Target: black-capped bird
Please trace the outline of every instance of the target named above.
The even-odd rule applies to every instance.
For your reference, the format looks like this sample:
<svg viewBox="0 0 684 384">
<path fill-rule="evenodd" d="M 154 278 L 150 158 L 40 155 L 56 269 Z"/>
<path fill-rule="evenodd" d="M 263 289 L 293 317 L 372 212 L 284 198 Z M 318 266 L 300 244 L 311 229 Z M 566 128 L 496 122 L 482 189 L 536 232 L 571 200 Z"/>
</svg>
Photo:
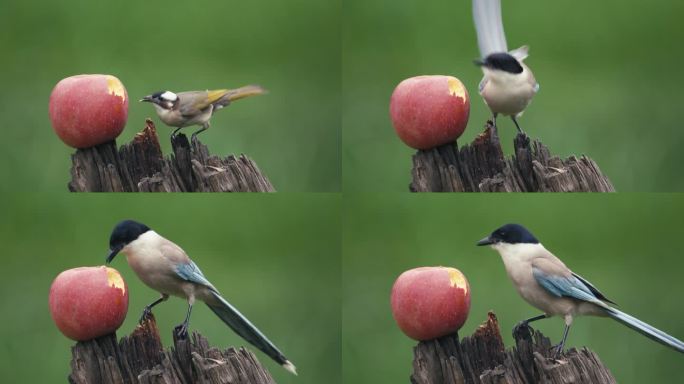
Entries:
<svg viewBox="0 0 684 384">
<path fill-rule="evenodd" d="M 522 62 L 528 57 L 528 47 L 524 46 L 509 52 L 503 27 L 500 0 L 473 0 L 473 14 L 481 58 L 475 61 L 475 65 L 481 66 L 484 76 L 479 85 L 479 92 L 492 113 L 495 128 L 497 115 L 510 116 L 519 132 L 523 133 L 517 120 L 522 114 L 540 88 L 529 67 Z"/>
<path fill-rule="evenodd" d="M 116 225 L 110 236 L 110 250 L 105 262 L 109 264 L 119 252 L 125 254 L 128 264 L 144 284 L 160 293 L 161 297 L 145 307 L 139 322 L 143 322 L 153 307 L 168 299 L 171 295 L 187 299 L 188 309 L 185 319 L 176 329 L 177 334 L 184 337 L 187 335 L 191 311 L 196 300 L 202 301 L 227 325 L 237 334 L 256 347 L 291 373 L 296 374 L 296 368 L 266 336 L 220 294 L 216 287 L 210 283 L 199 268 L 179 246 L 158 234 L 142 223 L 126 219 Z"/>
<path fill-rule="evenodd" d="M 559 357 L 564 347 L 570 327 L 575 317 L 588 315 L 593 316 L 610 317 L 653 340 L 684 354 L 684 342 L 634 317 L 615 308 L 612 301 L 608 299 L 590 282 L 572 271 L 558 258 L 544 247 L 535 236 L 520 224 L 507 224 L 497 229 L 488 236 L 479 241 L 477 245 L 482 246 L 489 245 L 499 253 L 502 258 L 506 271 L 519 294 L 529 303 L 544 313 L 522 321 L 515 328 L 514 333 L 527 328 L 529 323 L 549 317 L 558 316 L 564 318 L 565 326 L 562 339 L 555 352 L 555 358 Z"/>
</svg>

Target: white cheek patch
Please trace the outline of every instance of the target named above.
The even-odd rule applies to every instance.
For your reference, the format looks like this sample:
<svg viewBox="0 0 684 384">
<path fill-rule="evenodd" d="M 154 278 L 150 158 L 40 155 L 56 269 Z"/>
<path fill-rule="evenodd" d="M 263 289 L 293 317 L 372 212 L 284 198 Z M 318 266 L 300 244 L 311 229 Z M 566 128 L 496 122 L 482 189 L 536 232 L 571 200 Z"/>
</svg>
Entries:
<svg viewBox="0 0 684 384">
<path fill-rule="evenodd" d="M 178 96 L 174 93 L 170 91 L 166 91 L 160 95 L 161 98 L 165 100 L 172 101 L 176 101 L 178 98 Z"/>
</svg>

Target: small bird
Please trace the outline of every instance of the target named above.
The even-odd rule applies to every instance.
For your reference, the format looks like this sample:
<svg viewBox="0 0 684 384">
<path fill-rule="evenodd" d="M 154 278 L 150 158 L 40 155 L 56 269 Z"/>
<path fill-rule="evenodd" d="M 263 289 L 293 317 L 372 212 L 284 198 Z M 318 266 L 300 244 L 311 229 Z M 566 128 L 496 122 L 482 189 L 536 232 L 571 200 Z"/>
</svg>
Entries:
<svg viewBox="0 0 684 384">
<path fill-rule="evenodd" d="M 144 284 L 161 293 L 161 297 L 145 307 L 139 322 L 144 321 L 155 305 L 167 300 L 170 295 L 188 299 L 188 309 L 186 318 L 175 330 L 180 337 L 186 337 L 193 305 L 196 299 L 202 301 L 226 324 L 240 336 L 263 352 L 290 372 L 296 375 L 296 368 L 263 333 L 256 328 L 251 322 L 221 296 L 217 289 L 208 281 L 198 267 L 179 246 L 161 236 L 142 223 L 131 220 L 124 220 L 116 225 L 110 236 L 110 249 L 106 261 L 108 265 L 120 251 L 124 253 L 130 266 Z"/>
<path fill-rule="evenodd" d="M 192 138 L 209 128 L 211 118 L 216 111 L 227 106 L 232 102 L 240 99 L 266 93 L 265 89 L 257 85 L 249 85 L 236 89 L 225 89 L 201 91 L 192 91 L 176 93 L 169 91 L 160 91 L 142 98 L 139 102 L 152 102 L 158 116 L 168 126 L 177 127 L 173 132 L 171 137 L 175 137 L 181 128 L 199 124 L 201 128 L 192 134 Z"/>
<path fill-rule="evenodd" d="M 473 0 L 473 14 L 481 58 L 474 63 L 482 68 L 484 76 L 479 85 L 479 92 L 492 113 L 494 126 L 496 129 L 496 119 L 499 114 L 510 116 L 520 133 L 524 133 L 520 127 L 517 120 L 521 115 L 539 89 L 539 85 L 536 81 L 530 68 L 522 62 L 528 55 L 529 48 L 524 46 L 509 52 L 507 46 L 501 15 L 501 7 L 500 0 Z"/>
<path fill-rule="evenodd" d="M 593 285 L 585 279 L 573 272 L 559 259 L 550 252 L 525 228 L 518 224 L 507 224 L 497 229 L 488 236 L 478 242 L 478 246 L 489 245 L 501 255 L 506 271 L 518 292 L 529 304 L 541 310 L 543 314 L 521 321 L 514 329 L 514 335 L 527 327 L 530 322 L 554 316 L 564 317 L 565 327 L 561 343 L 557 346 L 554 357 L 558 357 L 563 350 L 574 316 L 587 315 L 610 317 L 627 326 L 664 345 L 684 353 L 684 342 L 653 327 L 609 305 L 612 301 L 608 299 Z"/>
</svg>

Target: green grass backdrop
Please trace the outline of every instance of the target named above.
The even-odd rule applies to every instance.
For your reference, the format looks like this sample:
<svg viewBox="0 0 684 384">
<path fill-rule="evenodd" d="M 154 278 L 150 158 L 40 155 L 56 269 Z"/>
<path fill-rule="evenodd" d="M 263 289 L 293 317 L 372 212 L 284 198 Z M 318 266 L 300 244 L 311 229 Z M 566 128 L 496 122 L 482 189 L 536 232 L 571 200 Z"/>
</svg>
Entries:
<svg viewBox="0 0 684 384">
<path fill-rule="evenodd" d="M 509 50 L 527 44 L 531 48 L 527 61 L 542 87 L 519 122 L 532 138 L 540 138 L 556 155 L 586 154 L 594 159 L 619 191 L 682 191 L 684 187 L 680 166 L 684 161 L 684 132 L 681 128 L 681 90 L 684 80 L 681 17 L 684 12 L 684 3 L 676 0 L 609 0 L 597 2 L 552 2 L 541 0 L 503 1 L 503 16 Z M 465 83 L 471 98 L 471 112 L 469 124 L 459 143 L 471 142 L 482 128 L 490 113 L 476 90 L 483 73 L 471 62 L 479 56 L 472 18 L 471 1 L 399 0 L 390 2 L 379 0 L 345 0 L 343 22 L 343 175 L 345 191 L 407 191 L 410 178 L 411 156 L 415 151 L 404 145 L 395 134 L 389 118 L 389 100 L 394 87 L 403 79 L 418 75 L 442 74 L 456 76 Z M 500 133 L 505 152 L 511 153 L 515 127 L 507 117 L 500 120 Z"/>
<path fill-rule="evenodd" d="M 70 155 L 74 150 L 62 143 L 53 132 L 48 117 L 48 99 L 53 88 L 61 78 L 84 73 L 102 73 L 115 75 L 124 83 L 130 97 L 128 124 L 116 143 L 127 142 L 144 127 L 144 119 L 151 116 L 157 125 L 164 153 L 170 152 L 170 129 L 161 123 L 150 104 L 137 102 L 145 95 L 161 90 L 179 91 L 237 87 L 248 84 L 260 84 L 271 92 L 267 95 L 239 101 L 214 116 L 211 129 L 199 136 L 214 154 L 245 153 L 253 158 L 279 191 L 336 191 L 340 189 L 340 42 L 339 1 L 294 0 L 285 2 L 269 0 L 237 1 L 82 1 L 7 0 L 0 2 L 0 45 L 2 52 L 0 63 L 0 110 L 3 136 L 0 146 L 0 174 L 11 175 L 12 183 L 5 183 L 0 189 L 22 190 L 65 191 L 69 179 Z M 183 131 L 192 133 L 198 127 L 189 127 Z"/>
<path fill-rule="evenodd" d="M 212 345 L 223 348 L 246 345 L 272 374 L 278 383 L 341 383 L 340 333 L 341 325 L 340 226 L 339 197 L 332 195 L 241 195 L 228 199 L 218 195 L 72 195 L 65 193 L 48 197 L 44 194 L 14 195 L 5 199 L 7 205 L 0 220 L 0 238 L 3 245 L 3 277 L 0 281 L 0 305 L 3 309 L 3 321 L 0 330 L 0 370 L 4 383 L 45 383 L 66 382 L 73 342 L 61 334 L 51 320 L 48 308 L 48 292 L 53 279 L 62 271 L 73 267 L 102 265 L 108 249 L 110 232 L 119 219 L 132 218 L 145 223 L 186 250 L 218 290 L 268 336 L 298 368 L 299 376 L 295 377 L 236 335 L 203 304 L 198 304 L 193 311 L 189 326 L 207 337 Z M 144 306 L 157 298 L 158 293 L 144 285 L 128 266 L 124 254 L 114 259 L 112 266 L 121 272 L 129 287 L 129 309 L 127 318 L 118 332 L 119 337 L 132 332 Z M 188 308 L 183 299 L 173 297 L 154 309 L 164 346 L 170 346 L 173 327 L 182 322 Z"/>
<path fill-rule="evenodd" d="M 684 197 L 677 195 L 636 194 L 608 195 L 537 195 L 533 200 L 526 195 L 498 195 L 496 199 L 484 195 L 436 196 L 429 197 L 401 194 L 377 194 L 345 198 L 343 249 L 343 315 L 342 348 L 344 381 L 348 383 L 404 383 L 409 381 L 412 359 L 412 348 L 416 343 L 401 332 L 393 320 L 389 303 L 392 284 L 403 271 L 420 266 L 451 266 L 460 269 L 469 280 L 472 296 L 471 314 L 459 334 L 468 336 L 484 321 L 488 310 L 496 311 L 507 346 L 512 346 L 511 328 L 519 321 L 541 313 L 518 296 L 507 276 L 498 253 L 487 247 L 476 247 L 475 243 L 503 224 L 515 221 L 528 227 L 549 250 L 559 257 L 572 269 L 593 283 L 622 310 L 680 339 L 684 339 L 684 311 L 681 297 L 684 287 L 681 271 L 684 266 L 680 242 L 684 219 Z M 602 318 L 580 317 L 575 319 L 567 343 L 568 347 L 589 346 L 611 370 L 619 383 L 672 383 L 674 373 L 682 366 L 682 355 L 653 341 L 610 319 Z M 537 322 L 533 325 L 557 343 L 562 336 L 563 322 L 559 317 Z"/>
</svg>

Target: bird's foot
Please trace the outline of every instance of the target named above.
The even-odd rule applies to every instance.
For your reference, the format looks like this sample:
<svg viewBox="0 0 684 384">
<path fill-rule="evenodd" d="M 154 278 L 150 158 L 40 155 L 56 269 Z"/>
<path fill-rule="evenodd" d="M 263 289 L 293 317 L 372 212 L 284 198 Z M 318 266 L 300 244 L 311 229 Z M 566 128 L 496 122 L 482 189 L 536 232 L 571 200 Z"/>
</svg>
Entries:
<svg viewBox="0 0 684 384">
<path fill-rule="evenodd" d="M 521 321 L 514 326 L 512 334 L 515 339 L 531 340 L 534 333 L 534 328 L 530 327 L 528 321 Z"/>
<path fill-rule="evenodd" d="M 553 351 L 552 359 L 559 360 L 563 351 L 563 345 L 562 343 L 554 346 L 553 346 L 548 350 Z"/>
<path fill-rule="evenodd" d="M 184 322 L 184 323 L 181 324 L 175 327 L 174 330 L 175 335 L 180 339 L 184 339 L 187 338 L 188 334 L 188 324 Z"/>
<path fill-rule="evenodd" d="M 141 324 L 142 324 L 147 320 L 149 319 L 152 314 L 151 307 L 147 306 L 146 306 L 143 311 L 141 315 L 138 323 Z"/>
</svg>

